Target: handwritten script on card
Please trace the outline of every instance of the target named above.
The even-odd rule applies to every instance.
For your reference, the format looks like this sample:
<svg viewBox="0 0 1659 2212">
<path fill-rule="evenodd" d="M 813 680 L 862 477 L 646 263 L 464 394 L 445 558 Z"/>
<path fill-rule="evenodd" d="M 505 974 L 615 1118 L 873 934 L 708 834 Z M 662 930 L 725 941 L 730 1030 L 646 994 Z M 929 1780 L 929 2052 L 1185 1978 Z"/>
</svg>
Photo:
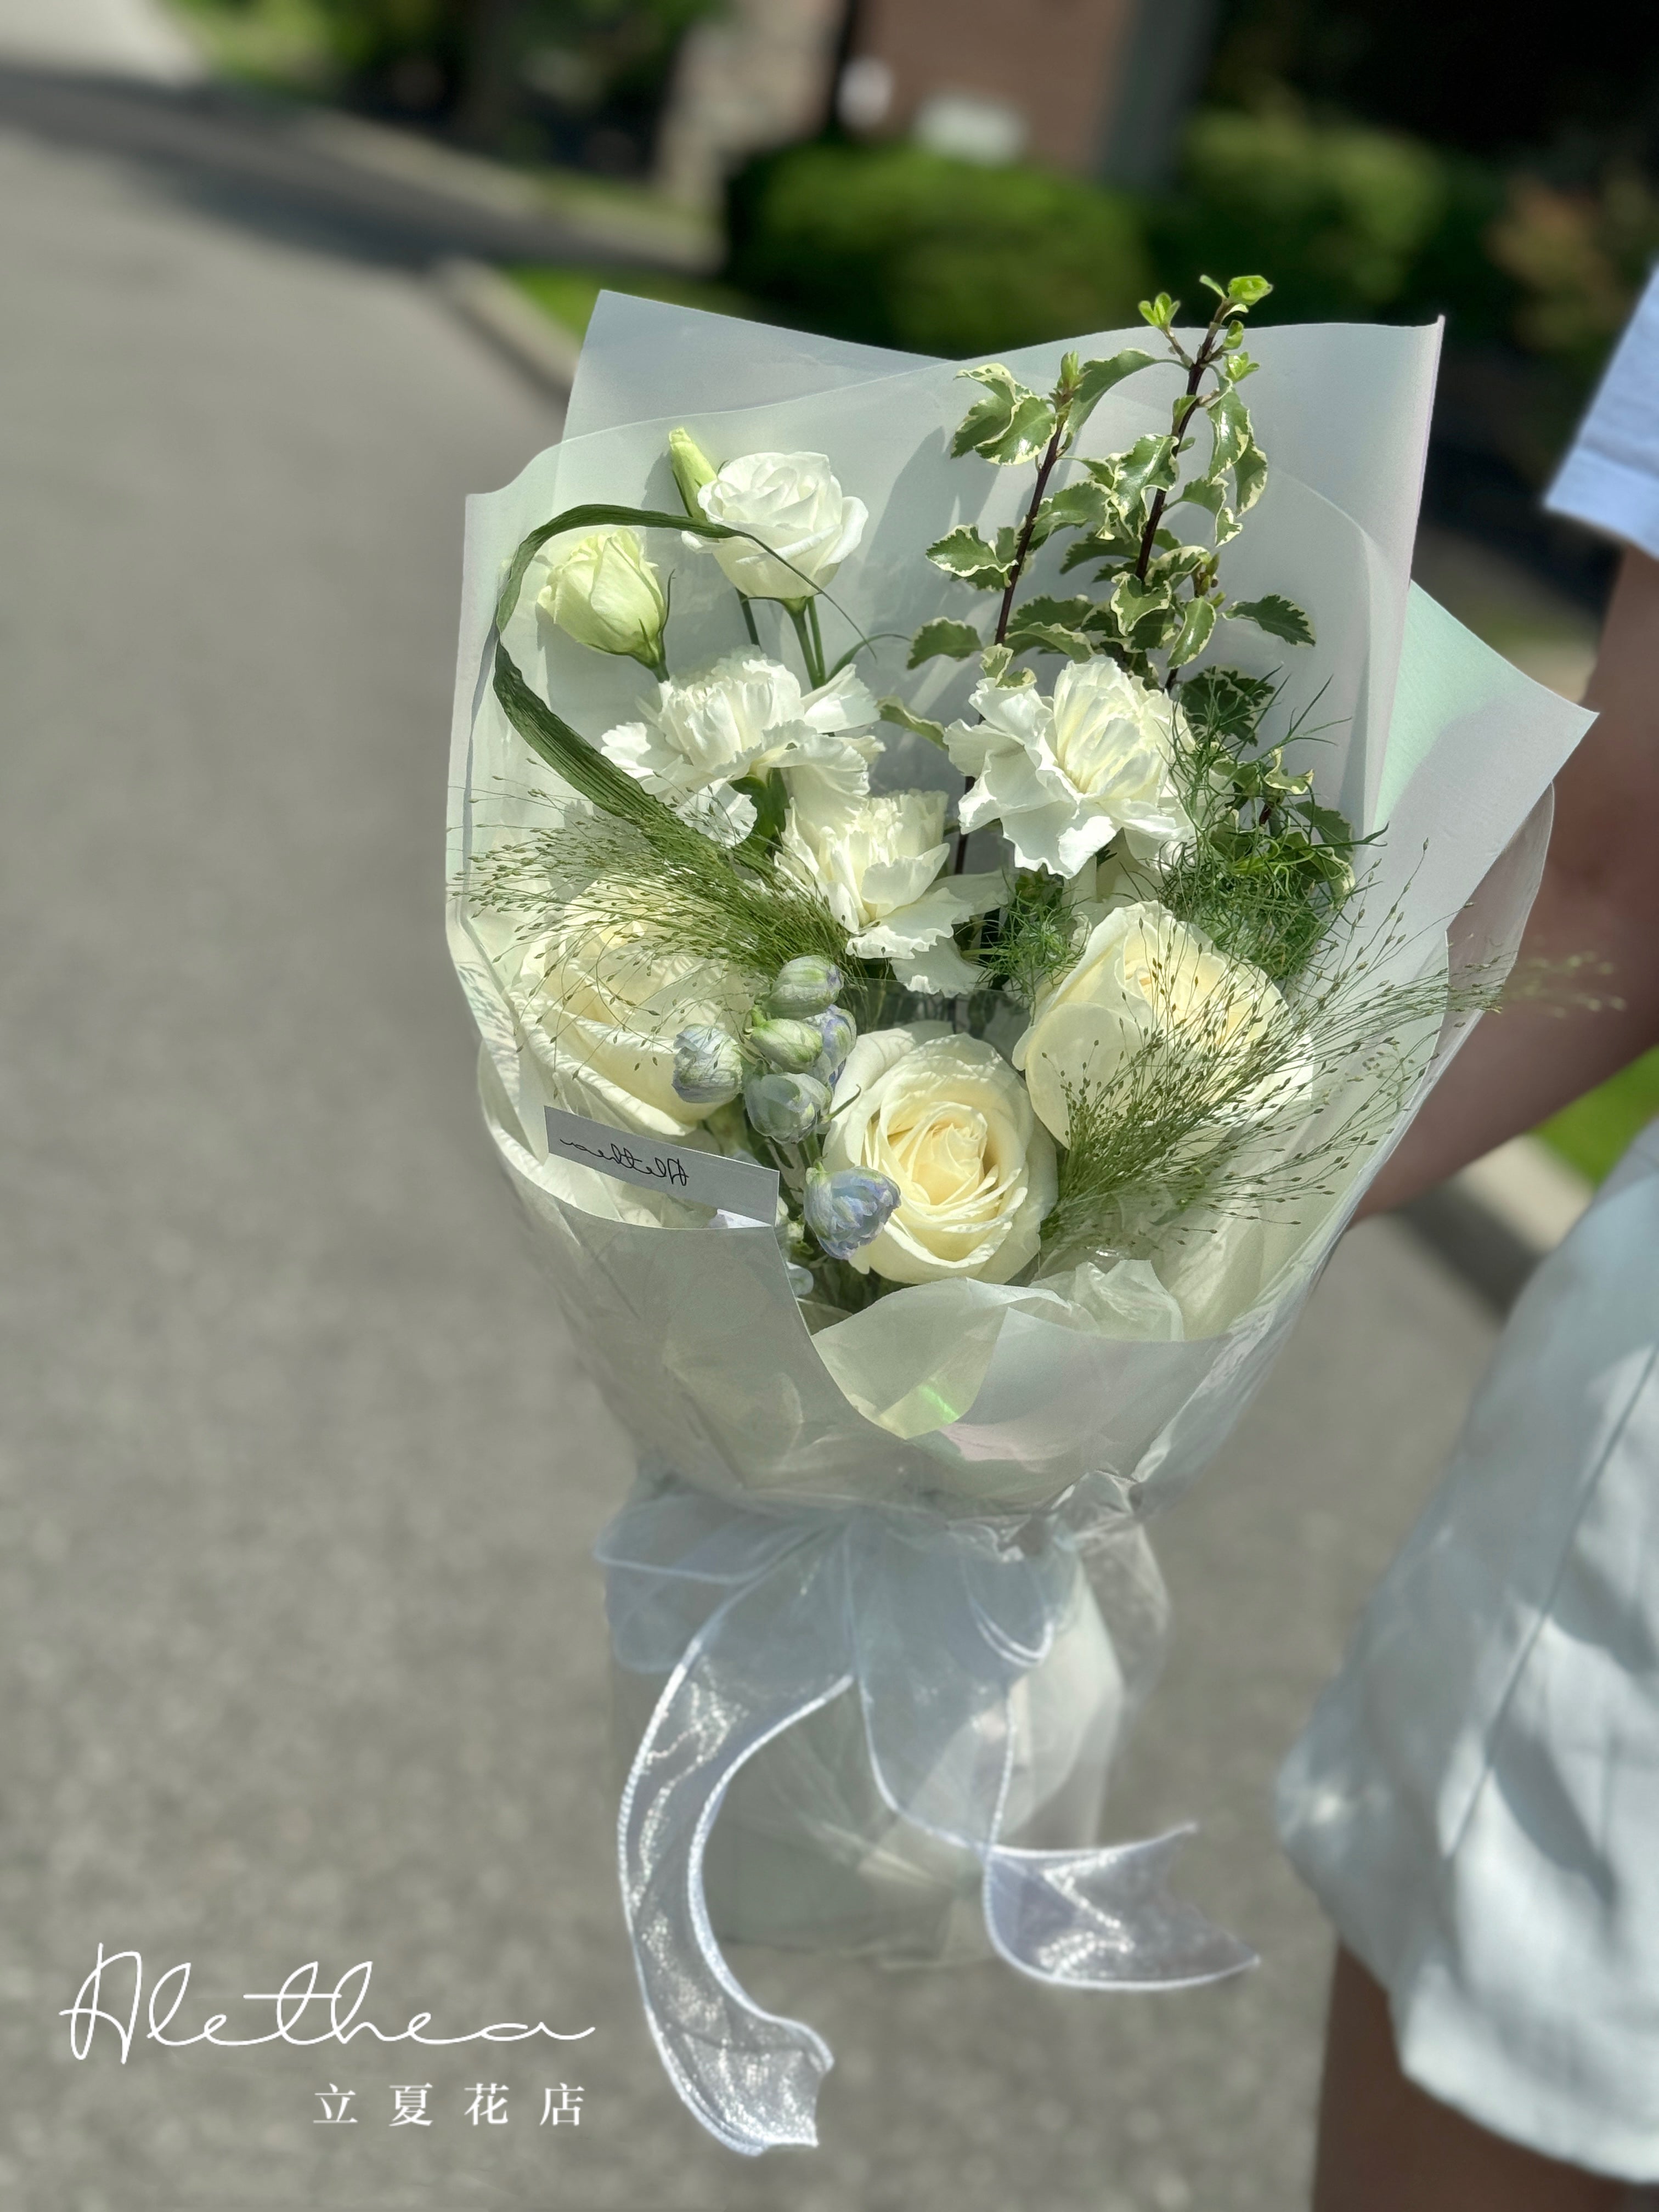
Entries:
<svg viewBox="0 0 1659 2212">
<path fill-rule="evenodd" d="M 545 1109 L 550 1155 L 590 1167 L 619 1180 L 772 1226 L 775 1217 L 779 1179 L 775 1170 L 617 1128 L 550 1106 Z"/>
</svg>

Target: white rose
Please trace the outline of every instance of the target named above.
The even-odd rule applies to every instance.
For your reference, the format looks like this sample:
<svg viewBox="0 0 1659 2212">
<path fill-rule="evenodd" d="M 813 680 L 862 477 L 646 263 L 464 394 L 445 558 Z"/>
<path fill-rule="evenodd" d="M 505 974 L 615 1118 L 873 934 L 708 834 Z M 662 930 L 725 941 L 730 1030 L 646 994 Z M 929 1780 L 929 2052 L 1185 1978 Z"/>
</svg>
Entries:
<svg viewBox="0 0 1659 2212">
<path fill-rule="evenodd" d="M 828 581 L 860 540 L 868 515 L 863 501 L 845 495 L 823 454 L 760 453 L 730 460 L 696 495 L 708 520 L 751 532 L 754 538 L 690 541 L 713 553 L 730 582 L 745 596 L 800 602 Z"/>
<path fill-rule="evenodd" d="M 1154 902 L 1127 905 L 1108 915 L 1091 932 L 1076 964 L 1039 1001 L 1033 1022 L 1014 1048 L 1013 1063 L 1024 1071 L 1032 1107 L 1060 1144 L 1069 1143 L 1069 1092 L 1109 1085 L 1136 1051 L 1160 1032 L 1215 1057 L 1218 1113 L 1258 1112 L 1287 1097 L 1305 1080 L 1301 1065 L 1288 1066 L 1253 1097 L 1230 1097 L 1237 1081 L 1241 1056 L 1262 1041 L 1272 1024 L 1289 1020 L 1287 1005 L 1269 977 L 1249 963 L 1226 958 L 1199 932 L 1185 925 Z"/>
<path fill-rule="evenodd" d="M 716 963 L 666 948 L 643 921 L 617 923 L 576 900 L 558 927 L 530 944 L 513 994 L 530 1048 L 574 1109 L 620 1127 L 670 1138 L 687 1135 L 713 1109 L 684 1101 L 673 1089 L 677 1036 L 686 1027 L 706 1024 L 737 1030 L 747 1008 L 749 994 L 738 979 Z"/>
<path fill-rule="evenodd" d="M 989 1044 L 967 1036 L 898 1030 L 869 1032 L 856 1042 L 835 1089 L 835 1111 L 824 1144 L 823 1164 L 830 1171 L 849 1168 L 884 1175 L 899 1188 L 900 1203 L 878 1237 L 852 1254 L 849 1265 L 907 1285 L 959 1276 L 1006 1283 L 1036 1257 L 1042 1222 L 1054 1203 L 1058 1181 L 1054 1146 L 1034 1116 L 1022 1081 Z"/>
<path fill-rule="evenodd" d="M 1042 866 L 1069 878 L 1125 828 L 1157 845 L 1192 834 L 1173 779 L 1178 742 L 1175 709 L 1167 696 L 1139 682 L 1108 658 L 1066 666 L 1047 699 L 1033 684 L 1010 687 L 984 680 L 972 694 L 979 724 L 952 723 L 945 735 L 952 763 L 977 781 L 962 800 L 960 820 L 967 830 L 1000 820 L 1022 867 Z"/>
<path fill-rule="evenodd" d="M 754 811 L 745 798 L 720 792 L 719 787 L 777 768 L 792 775 L 811 769 L 816 781 L 850 797 L 868 790 L 868 767 L 881 748 L 878 737 L 857 734 L 877 720 L 876 702 L 850 668 L 817 690 L 805 693 L 792 671 L 751 648 L 733 652 L 699 675 L 661 683 L 646 721 L 618 726 L 599 738 L 600 749 L 612 763 L 725 842 L 736 842 L 753 825 Z M 735 837 L 726 837 L 721 821 L 735 827 Z"/>
<path fill-rule="evenodd" d="M 942 875 L 951 851 L 943 834 L 946 802 L 942 793 L 914 791 L 847 799 L 804 778 L 793 797 L 778 854 L 783 872 L 822 898 L 849 935 L 854 953 L 889 960 L 900 982 L 915 990 L 950 995 L 975 988 L 980 972 L 957 951 L 951 936 L 957 922 L 1001 902 L 1006 885 L 1001 874 Z"/>
<path fill-rule="evenodd" d="M 548 558 L 548 580 L 538 597 L 538 605 L 552 621 L 579 642 L 606 653 L 633 657 L 659 673 L 662 669 L 662 633 L 668 607 L 658 574 L 635 532 L 623 526 L 608 526 L 556 541 Z"/>
</svg>

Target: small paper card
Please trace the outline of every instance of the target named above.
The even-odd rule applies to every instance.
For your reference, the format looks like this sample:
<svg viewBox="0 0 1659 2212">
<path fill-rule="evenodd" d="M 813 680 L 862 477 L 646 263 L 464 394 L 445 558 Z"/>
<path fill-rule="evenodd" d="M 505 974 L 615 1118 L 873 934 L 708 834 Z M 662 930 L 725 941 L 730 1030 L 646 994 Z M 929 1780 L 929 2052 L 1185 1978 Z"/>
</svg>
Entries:
<svg viewBox="0 0 1659 2212">
<path fill-rule="evenodd" d="M 779 1178 L 775 1170 L 613 1127 L 548 1105 L 545 1113 L 550 1153 L 594 1169 L 615 1178 L 771 1226 L 775 1218 Z"/>
</svg>

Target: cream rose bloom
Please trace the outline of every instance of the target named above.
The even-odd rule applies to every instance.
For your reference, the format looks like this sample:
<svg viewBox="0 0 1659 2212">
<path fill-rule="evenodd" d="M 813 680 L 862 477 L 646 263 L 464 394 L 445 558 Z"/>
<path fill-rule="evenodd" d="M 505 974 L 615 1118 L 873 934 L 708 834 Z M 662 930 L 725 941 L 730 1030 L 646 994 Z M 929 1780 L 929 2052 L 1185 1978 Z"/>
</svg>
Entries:
<svg viewBox="0 0 1659 2212">
<path fill-rule="evenodd" d="M 863 502 L 843 493 L 825 455 L 809 453 L 757 453 L 727 462 L 696 495 L 708 520 L 754 533 L 752 538 L 688 541 L 713 554 L 730 582 L 745 596 L 799 602 L 829 581 L 860 540 L 869 514 Z"/>
<path fill-rule="evenodd" d="M 1054 1147 L 1030 1110 L 1024 1084 L 989 1044 L 965 1036 L 898 1029 L 872 1032 L 859 1038 L 839 1079 L 823 1158 L 826 1170 L 856 1169 L 887 1176 L 900 1191 L 900 1203 L 878 1236 L 851 1255 L 849 1265 L 906 1285 L 961 1276 L 1006 1283 L 1037 1255 L 1041 1224 L 1054 1202 L 1057 1183 Z"/>
<path fill-rule="evenodd" d="M 957 922 L 999 903 L 1006 890 L 1002 875 L 950 876 L 942 874 L 951 851 L 944 832 L 946 802 L 942 793 L 912 791 L 846 799 L 815 778 L 799 779 L 778 850 L 784 873 L 823 899 L 850 936 L 851 950 L 863 957 L 888 959 L 901 983 L 918 991 L 951 994 L 974 988 L 980 972 L 957 951 L 951 935 Z"/>
<path fill-rule="evenodd" d="M 626 1129 L 674 1139 L 687 1136 L 714 1109 L 684 1101 L 673 1089 L 676 1037 L 686 1027 L 707 1024 L 737 1030 L 748 1007 L 748 994 L 740 981 L 715 963 L 665 948 L 643 921 L 620 924 L 586 910 L 580 898 L 568 909 L 559 927 L 531 943 L 511 995 L 531 1051 L 571 1109 Z"/>
<path fill-rule="evenodd" d="M 698 675 L 661 683 L 645 721 L 615 726 L 599 740 L 605 757 L 722 842 L 738 842 L 754 824 L 753 803 L 727 787 L 738 780 L 781 769 L 789 775 L 811 769 L 815 784 L 850 798 L 867 791 L 869 764 L 881 749 L 878 737 L 863 734 L 877 719 L 876 702 L 850 668 L 816 691 L 805 692 L 791 670 L 750 647 L 732 653 Z"/>
<path fill-rule="evenodd" d="M 1248 963 L 1226 959 L 1206 938 L 1152 901 L 1121 906 L 1096 924 L 1075 965 L 1038 1002 L 1034 1020 L 1013 1049 L 1013 1062 L 1024 1072 L 1031 1104 L 1042 1121 L 1061 1144 L 1069 1142 L 1068 1091 L 1109 1085 L 1130 1057 L 1158 1032 L 1186 1039 L 1218 1056 L 1218 1100 L 1234 1085 L 1228 1059 L 1261 1039 L 1270 1024 L 1287 1019 L 1286 1003 L 1268 976 Z M 1297 1064 L 1284 1069 L 1254 1097 L 1228 1099 L 1227 1115 L 1265 1110 L 1303 1085 L 1306 1072 Z"/>
<path fill-rule="evenodd" d="M 961 803 L 960 820 L 966 830 L 1000 821 L 1022 867 L 1044 866 L 1068 878 L 1124 829 L 1153 847 L 1192 834 L 1172 778 L 1178 740 L 1175 708 L 1166 696 L 1139 682 L 1108 658 L 1066 666 L 1047 699 L 1034 684 L 1010 686 L 981 681 L 971 696 L 979 723 L 954 722 L 945 732 L 946 747 L 956 767 L 977 779 Z"/>
</svg>

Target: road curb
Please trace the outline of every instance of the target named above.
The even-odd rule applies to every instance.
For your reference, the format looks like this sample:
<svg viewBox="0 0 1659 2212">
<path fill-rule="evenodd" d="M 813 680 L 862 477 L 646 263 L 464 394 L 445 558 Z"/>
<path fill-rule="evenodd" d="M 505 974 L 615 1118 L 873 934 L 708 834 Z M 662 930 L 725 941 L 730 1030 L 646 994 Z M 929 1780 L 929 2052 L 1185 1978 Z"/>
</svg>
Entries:
<svg viewBox="0 0 1659 2212">
<path fill-rule="evenodd" d="M 580 349 L 580 339 L 538 309 L 516 285 L 485 263 L 451 257 L 434 264 L 432 281 L 450 307 L 534 381 L 562 399 L 568 398 Z"/>
<path fill-rule="evenodd" d="M 1516 1138 L 1400 1211 L 1401 1218 L 1474 1289 L 1500 1312 L 1508 1311 L 1539 1261 L 1559 1243 L 1587 1207 L 1594 1193 L 1590 1182 L 1534 1137 Z"/>
</svg>

